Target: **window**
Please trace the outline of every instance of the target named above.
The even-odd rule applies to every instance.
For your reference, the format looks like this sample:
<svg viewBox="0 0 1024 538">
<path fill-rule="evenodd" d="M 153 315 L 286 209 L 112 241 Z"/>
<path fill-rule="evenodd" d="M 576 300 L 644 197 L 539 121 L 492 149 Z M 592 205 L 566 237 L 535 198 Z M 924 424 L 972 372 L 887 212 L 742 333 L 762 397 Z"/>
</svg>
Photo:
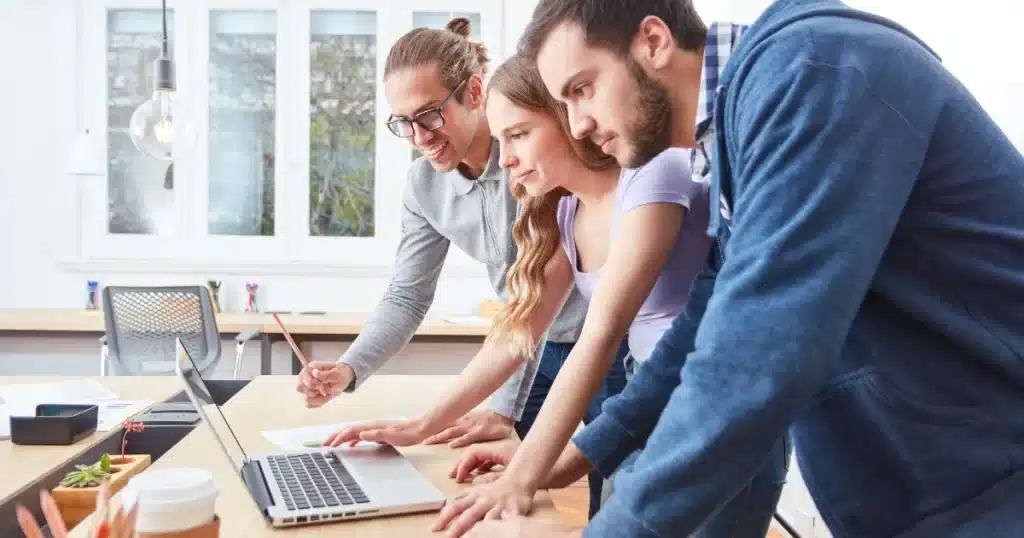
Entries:
<svg viewBox="0 0 1024 538">
<path fill-rule="evenodd" d="M 311 13 L 310 56 L 309 192 L 309 235 L 315 236 L 374 237 L 374 191 L 376 148 L 375 140 L 377 61 L 376 14 L 369 12 L 315 11 Z"/>
<path fill-rule="evenodd" d="M 391 267 L 400 232 L 401 204 L 410 158 L 408 141 L 392 136 L 384 125 L 388 112 L 381 79 L 387 51 L 397 38 L 416 26 L 440 27 L 459 14 L 471 18 L 474 38 L 488 44 L 495 64 L 501 56 L 502 3 L 443 0 L 422 4 L 407 0 L 169 0 L 168 27 L 179 101 L 194 119 L 199 133 L 193 147 L 170 163 L 147 158 L 135 149 L 126 129 L 133 110 L 152 94 L 153 66 L 161 47 L 161 10 L 142 0 L 92 0 L 79 9 L 81 112 L 85 123 L 106 134 L 107 177 L 83 189 L 80 255 L 87 262 L 133 261 L 183 267 L 246 269 L 295 263 L 304 268 Z"/>
<path fill-rule="evenodd" d="M 108 172 L 107 195 L 109 202 L 106 219 L 109 234 L 171 234 L 175 226 L 173 215 L 173 198 L 170 191 L 163 188 L 165 173 L 170 173 L 167 164 L 147 158 L 135 148 L 129 136 L 128 123 L 136 107 L 149 99 L 152 92 L 153 62 L 159 56 L 161 47 L 161 18 L 159 12 L 131 10 L 112 10 L 107 14 L 108 34 L 106 46 L 107 132 Z M 168 16 L 169 31 L 173 33 L 174 19 L 172 11 Z"/>
<path fill-rule="evenodd" d="M 209 77 L 208 192 L 207 225 L 210 234 L 274 236 L 275 227 L 275 136 L 277 44 L 275 12 L 267 11 L 240 12 L 236 11 L 212 11 L 210 15 L 209 60 Z"/>
</svg>

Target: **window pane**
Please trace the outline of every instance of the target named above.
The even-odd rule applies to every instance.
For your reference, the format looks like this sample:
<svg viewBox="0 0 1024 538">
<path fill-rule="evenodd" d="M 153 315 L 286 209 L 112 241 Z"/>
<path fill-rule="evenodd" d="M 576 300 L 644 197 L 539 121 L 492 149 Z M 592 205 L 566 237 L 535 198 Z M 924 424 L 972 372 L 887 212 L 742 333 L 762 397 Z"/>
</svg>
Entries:
<svg viewBox="0 0 1024 538">
<path fill-rule="evenodd" d="M 421 27 L 439 29 L 444 29 L 448 22 L 457 17 L 465 17 L 469 19 L 471 24 L 471 39 L 474 41 L 481 41 L 481 17 L 479 13 L 454 12 L 432 12 L 418 11 L 413 13 L 413 26 L 417 28 Z M 411 161 L 419 158 L 423 154 L 415 147 L 411 149 Z"/>
<path fill-rule="evenodd" d="M 374 236 L 374 192 L 376 97 L 376 14 L 371 12 L 339 11 L 313 11 L 311 16 L 310 70 L 311 82 L 310 109 L 309 232 L 311 236 Z"/>
<path fill-rule="evenodd" d="M 209 201 L 207 219 L 209 233 L 217 235 L 274 235 L 275 108 L 276 59 L 276 15 L 269 11 L 212 11 L 210 23 L 209 108 Z"/>
<path fill-rule="evenodd" d="M 131 142 L 128 125 L 135 108 L 150 98 L 153 90 L 153 63 L 159 55 L 161 46 L 161 14 L 159 10 L 110 10 L 108 14 L 107 57 L 108 161 L 108 208 L 107 229 L 111 234 L 141 234 L 172 233 L 176 220 L 173 209 L 173 191 L 164 188 L 165 179 L 172 171 L 168 163 L 153 159 L 140 153 Z M 173 32 L 173 13 L 168 11 L 168 32 Z"/>
</svg>

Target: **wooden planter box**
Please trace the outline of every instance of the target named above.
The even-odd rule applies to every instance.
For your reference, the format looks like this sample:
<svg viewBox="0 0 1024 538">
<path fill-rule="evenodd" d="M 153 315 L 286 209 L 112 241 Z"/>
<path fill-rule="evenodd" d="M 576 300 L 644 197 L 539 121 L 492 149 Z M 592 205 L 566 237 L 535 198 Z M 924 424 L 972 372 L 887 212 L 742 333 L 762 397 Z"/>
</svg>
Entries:
<svg viewBox="0 0 1024 538">
<path fill-rule="evenodd" d="M 74 527 L 88 516 L 95 511 L 99 487 L 78 488 L 58 486 L 51 493 L 68 528 Z M 120 455 L 111 455 L 111 464 L 112 472 L 109 483 L 111 497 L 119 491 L 129 482 L 130 478 L 138 474 L 150 466 L 151 462 L 151 455 L 139 455 L 125 454 L 126 462 L 120 462 Z"/>
</svg>

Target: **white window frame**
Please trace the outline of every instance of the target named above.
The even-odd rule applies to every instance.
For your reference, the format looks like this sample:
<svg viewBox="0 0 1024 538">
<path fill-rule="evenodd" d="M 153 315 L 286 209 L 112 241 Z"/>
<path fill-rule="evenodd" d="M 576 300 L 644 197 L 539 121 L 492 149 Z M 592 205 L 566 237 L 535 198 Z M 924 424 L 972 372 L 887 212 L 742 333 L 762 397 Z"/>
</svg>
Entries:
<svg viewBox="0 0 1024 538">
<path fill-rule="evenodd" d="M 308 235 L 309 196 L 304 196 L 295 203 L 296 210 L 302 215 L 301 230 L 297 230 L 290 257 L 301 264 L 324 264 L 330 266 L 357 266 L 392 265 L 400 234 L 402 199 L 408 167 L 408 151 L 404 149 L 404 142 L 391 134 L 384 125 L 389 113 L 382 89 L 382 79 L 387 50 L 402 33 L 395 20 L 392 2 L 369 0 L 295 0 L 291 27 L 297 29 L 298 48 L 297 61 L 290 65 L 290 78 L 296 82 L 296 96 L 307 104 L 310 91 L 309 61 L 310 22 L 313 11 L 370 11 L 376 13 L 377 33 L 376 75 L 377 87 L 375 128 L 376 148 L 374 179 L 374 238 L 358 238 L 314 237 Z M 308 113 L 294 114 L 294 120 L 302 123 L 295 126 L 293 170 L 308 184 L 309 164 L 309 140 Z"/>
<path fill-rule="evenodd" d="M 224 263 L 243 261 L 248 263 L 269 264 L 287 259 L 287 236 L 279 232 L 282 226 L 293 218 L 289 201 L 290 189 L 280 188 L 288 179 L 279 159 L 275 159 L 274 178 L 274 236 L 236 236 L 208 234 L 209 162 L 209 106 L 210 24 L 213 11 L 272 11 L 276 18 L 276 31 L 275 42 L 277 79 L 275 83 L 275 153 L 282 156 L 281 142 L 289 137 L 284 119 L 293 116 L 292 104 L 287 98 L 288 77 L 280 77 L 280 69 L 285 63 L 288 51 L 283 42 L 288 36 L 289 30 L 283 18 L 285 14 L 280 0 L 205 0 L 188 4 L 194 7 L 187 12 L 189 28 L 195 31 L 192 39 L 195 62 L 188 70 L 201 83 L 194 83 L 189 87 L 188 100 L 196 105 L 193 112 L 197 121 L 198 139 L 192 155 L 195 161 L 194 176 L 203 180 L 189 185 L 189 210 L 194 213 L 189 220 L 188 235 L 200 241 L 203 259 Z M 175 189 L 179 183 L 176 178 Z"/>
<path fill-rule="evenodd" d="M 480 13 L 480 36 L 490 52 L 492 70 L 504 59 L 504 2 L 469 0 L 433 0 L 428 4 L 412 0 L 167 0 L 174 15 L 172 40 L 178 92 L 196 121 L 198 136 L 191 152 L 175 160 L 174 211 L 175 233 L 167 235 L 108 234 L 108 189 L 106 176 L 81 182 L 78 263 L 110 269 L 140 270 L 148 265 L 165 272 L 177 269 L 332 273 L 338 269 L 391 270 L 400 235 L 402 199 L 411 158 L 408 142 L 392 135 L 384 125 L 389 113 L 383 90 L 383 70 L 388 50 L 397 38 L 412 29 L 413 11 Z M 377 22 L 377 58 L 376 147 L 374 185 L 374 238 L 346 237 L 311 237 L 308 233 L 308 164 L 309 31 L 311 11 L 375 11 Z M 277 18 L 277 68 L 275 130 L 275 236 L 220 236 L 207 234 L 209 91 L 208 87 L 210 12 L 217 11 L 274 11 Z M 108 9 L 142 9 L 159 11 L 159 3 L 152 0 L 84 0 L 80 13 L 81 47 L 75 55 L 80 67 L 81 121 L 102 136 L 103 161 L 107 161 L 106 53 Z M 478 269 L 480 265 L 453 247 L 447 266 Z"/>
<path fill-rule="evenodd" d="M 82 220 L 82 252 L 88 258 L 114 261 L 123 260 L 164 260 L 176 256 L 185 237 L 184 231 L 188 229 L 187 198 L 190 192 L 189 182 L 177 178 L 193 175 L 194 157 L 175 160 L 176 183 L 173 196 L 174 233 L 165 235 L 108 234 L 108 179 L 105 171 L 101 181 L 88 181 L 83 189 Z M 86 125 L 93 126 L 102 141 L 102 161 L 106 163 L 109 159 L 106 137 L 108 123 L 106 71 L 106 59 L 108 28 L 107 10 L 127 9 L 154 10 L 154 3 L 146 0 L 97 0 L 85 3 L 82 14 L 84 30 L 81 49 L 78 53 L 82 67 L 83 117 Z M 191 37 L 187 33 L 188 25 L 183 23 L 182 1 L 168 0 L 167 5 L 174 18 L 170 37 L 176 67 L 185 58 L 193 57 Z M 193 85 L 188 70 L 178 70 L 176 77 L 177 86 L 185 90 Z"/>
</svg>

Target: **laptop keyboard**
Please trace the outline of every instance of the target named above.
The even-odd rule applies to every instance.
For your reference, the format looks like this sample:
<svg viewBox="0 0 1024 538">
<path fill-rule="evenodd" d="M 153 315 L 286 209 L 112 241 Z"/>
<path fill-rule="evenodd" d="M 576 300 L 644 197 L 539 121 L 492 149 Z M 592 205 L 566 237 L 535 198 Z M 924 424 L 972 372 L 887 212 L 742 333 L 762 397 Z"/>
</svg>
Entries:
<svg viewBox="0 0 1024 538">
<path fill-rule="evenodd" d="M 369 499 L 337 456 L 325 452 L 268 456 L 269 467 L 284 498 L 288 510 L 349 506 L 370 503 Z"/>
</svg>

